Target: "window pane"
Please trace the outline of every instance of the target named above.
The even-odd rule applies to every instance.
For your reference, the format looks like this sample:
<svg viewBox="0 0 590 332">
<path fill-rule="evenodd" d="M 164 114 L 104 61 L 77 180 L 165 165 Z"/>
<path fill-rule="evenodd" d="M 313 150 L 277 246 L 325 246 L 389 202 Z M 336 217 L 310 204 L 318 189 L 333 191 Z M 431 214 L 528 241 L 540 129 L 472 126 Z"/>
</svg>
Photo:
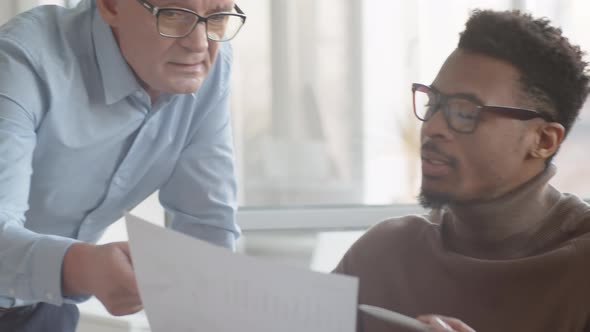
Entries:
<svg viewBox="0 0 590 332">
<path fill-rule="evenodd" d="M 234 43 L 238 71 L 234 73 L 236 85 L 234 89 L 236 122 L 243 197 L 242 203 L 253 205 L 356 203 L 362 201 L 362 148 L 355 146 L 362 142 L 360 122 L 361 96 L 360 70 L 361 62 L 355 41 L 348 35 L 359 18 L 352 16 L 350 5 L 340 5 L 341 1 L 286 1 L 256 1 L 243 2 L 249 17 L 246 25 Z"/>
</svg>

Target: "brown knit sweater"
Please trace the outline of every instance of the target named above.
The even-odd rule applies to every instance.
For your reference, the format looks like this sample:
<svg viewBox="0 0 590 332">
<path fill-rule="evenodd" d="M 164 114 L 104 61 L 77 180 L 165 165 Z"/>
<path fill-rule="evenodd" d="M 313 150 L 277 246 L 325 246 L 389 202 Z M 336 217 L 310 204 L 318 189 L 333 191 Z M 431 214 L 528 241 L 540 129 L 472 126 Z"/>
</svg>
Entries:
<svg viewBox="0 0 590 332">
<path fill-rule="evenodd" d="M 410 216 L 388 220 L 373 227 L 350 248 L 334 272 L 358 276 L 360 280 L 359 302 L 379 306 L 411 316 L 435 313 L 459 318 L 479 332 L 590 332 L 590 206 L 575 196 L 561 193 L 547 183 L 555 173 L 555 167 L 551 166 L 547 170 L 518 189 L 494 201 L 466 206 L 452 206 L 443 210 L 433 211 L 429 216 Z M 361 314 L 359 318 L 359 332 L 394 332 L 385 323 Z"/>
</svg>

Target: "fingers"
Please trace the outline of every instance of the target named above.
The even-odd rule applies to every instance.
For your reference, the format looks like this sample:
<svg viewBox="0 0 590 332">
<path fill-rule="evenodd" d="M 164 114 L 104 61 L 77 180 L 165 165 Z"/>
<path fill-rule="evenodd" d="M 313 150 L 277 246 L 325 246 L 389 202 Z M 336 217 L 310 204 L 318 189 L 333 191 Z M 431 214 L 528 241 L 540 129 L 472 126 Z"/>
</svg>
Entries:
<svg viewBox="0 0 590 332">
<path fill-rule="evenodd" d="M 133 263 L 132 259 L 128 242 L 116 242 L 115 244 L 118 248 L 122 250 L 122 251 L 125 255 L 132 266 L 133 264 Z"/>
<path fill-rule="evenodd" d="M 461 321 L 455 318 L 448 317 L 437 315 L 425 315 L 423 316 L 419 316 L 417 319 L 429 325 L 432 329 L 432 331 L 443 332 L 474 332 L 476 331 Z"/>
<path fill-rule="evenodd" d="M 109 307 L 105 306 L 105 307 L 110 314 L 114 316 L 121 316 L 133 314 L 143 310 L 143 305 L 141 304 L 131 303 L 133 304 L 120 304 L 117 306 L 111 306 Z"/>
<path fill-rule="evenodd" d="M 143 309 L 133 267 L 129 258 L 129 248 L 127 242 L 117 242 L 104 245 L 99 248 L 101 252 L 99 261 L 101 266 L 94 277 L 97 280 L 94 294 L 103 304 L 109 313 L 116 316 L 126 315 L 135 313 Z"/>
<path fill-rule="evenodd" d="M 476 331 L 470 327 L 459 319 L 448 317 L 442 317 L 443 320 L 454 329 L 458 331 L 472 332 Z"/>
<path fill-rule="evenodd" d="M 440 317 L 431 315 L 432 316 L 421 316 L 417 318 L 419 320 L 429 325 L 432 331 L 443 332 L 454 332 L 455 330 L 448 324 L 442 319 Z"/>
<path fill-rule="evenodd" d="M 134 271 L 130 261 L 128 260 L 128 256 L 124 253 L 125 248 L 128 250 L 127 242 L 119 248 L 123 250 L 119 258 L 120 258 L 116 264 L 118 264 L 118 272 L 120 275 L 120 283 L 119 285 L 120 291 L 118 295 L 124 297 L 121 299 L 130 301 L 127 303 L 128 311 L 133 311 L 135 312 L 141 310 L 141 301 L 139 295 L 139 291 Z"/>
<path fill-rule="evenodd" d="M 130 262 L 131 260 L 131 256 L 128 242 L 116 242 L 111 244 L 116 247 L 123 252 Z"/>
</svg>

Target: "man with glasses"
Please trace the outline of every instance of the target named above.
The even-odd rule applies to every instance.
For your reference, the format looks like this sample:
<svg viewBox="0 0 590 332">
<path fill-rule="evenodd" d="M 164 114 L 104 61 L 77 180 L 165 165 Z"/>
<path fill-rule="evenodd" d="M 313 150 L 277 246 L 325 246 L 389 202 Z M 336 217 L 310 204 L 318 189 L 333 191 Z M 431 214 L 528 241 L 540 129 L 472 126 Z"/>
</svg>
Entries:
<svg viewBox="0 0 590 332">
<path fill-rule="evenodd" d="M 228 41 L 236 37 L 247 17 L 233 0 L 83 0 L 74 10 L 51 6 L 39 7 L 18 16 L 0 28 L 0 204 L 0 331 L 74 331 L 78 318 L 75 304 L 94 294 L 113 315 L 126 315 L 142 309 L 126 242 L 95 245 L 105 228 L 156 190 L 170 218 L 169 223 L 172 228 L 232 250 L 240 229 L 235 224 L 236 192 L 229 104 L 229 84 L 232 56 Z"/>
<path fill-rule="evenodd" d="M 376 225 L 352 246 L 336 268 L 336 272 L 359 276 L 360 280 L 359 302 L 379 306 L 411 316 L 417 316 L 438 331 L 466 331 L 491 332 L 506 331 L 589 332 L 590 326 L 590 206 L 574 195 L 562 193 L 548 183 L 557 170 L 551 161 L 578 116 L 588 93 L 587 63 L 582 59 L 583 53 L 545 19 L 537 19 L 517 11 L 475 11 L 468 21 L 457 48 L 448 58 L 431 84 L 412 84 L 413 111 L 421 124 L 422 181 L 420 203 L 431 212 L 424 216 L 408 216 L 389 220 Z M 367 332 L 393 331 L 386 323 L 367 316 L 360 316 L 359 330 Z"/>
</svg>

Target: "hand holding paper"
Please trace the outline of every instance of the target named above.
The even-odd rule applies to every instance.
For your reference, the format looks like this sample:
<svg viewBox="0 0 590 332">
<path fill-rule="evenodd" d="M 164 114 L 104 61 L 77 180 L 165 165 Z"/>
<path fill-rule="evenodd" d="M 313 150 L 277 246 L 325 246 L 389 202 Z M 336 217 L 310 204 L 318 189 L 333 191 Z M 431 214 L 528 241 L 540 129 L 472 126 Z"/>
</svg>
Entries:
<svg viewBox="0 0 590 332">
<path fill-rule="evenodd" d="M 127 223 L 132 259 L 147 317 L 154 332 L 189 331 L 225 332 L 229 331 L 284 332 L 354 332 L 356 327 L 358 280 L 352 277 L 318 273 L 272 263 L 234 253 L 176 232 L 147 223 L 136 217 L 127 215 Z"/>
<path fill-rule="evenodd" d="M 103 245 L 97 245 L 85 243 L 76 243 L 69 247 L 65 255 L 62 266 L 62 273 L 63 291 L 65 295 L 72 296 L 93 295 L 102 303 L 109 313 L 116 316 L 134 313 L 142 309 L 135 278 L 129 255 L 129 248 L 127 242 L 117 242 Z"/>
</svg>

